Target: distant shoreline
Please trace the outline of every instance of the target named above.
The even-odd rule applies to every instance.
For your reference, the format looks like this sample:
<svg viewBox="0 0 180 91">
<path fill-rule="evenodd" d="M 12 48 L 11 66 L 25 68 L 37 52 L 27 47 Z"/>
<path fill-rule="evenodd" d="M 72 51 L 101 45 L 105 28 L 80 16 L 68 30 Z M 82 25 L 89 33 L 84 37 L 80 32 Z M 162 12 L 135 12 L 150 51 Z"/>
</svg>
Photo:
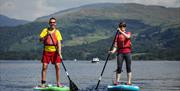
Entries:
<svg viewBox="0 0 180 91">
<path fill-rule="evenodd" d="M 36 62 L 40 61 L 42 60 L 16 60 L 18 59 L 10 60 L 6 60 L 0 59 L 0 63 L 2 61 L 38 61 Z M 180 61 L 180 60 L 131 60 L 134 61 Z M 79 62 L 77 61 L 86 62 L 91 62 L 91 60 L 76 60 L 78 61 L 70 60 L 63 60 L 66 61 L 70 61 Z M 105 60 L 100 60 L 100 62 L 105 62 Z M 114 60 L 108 60 L 111 61 L 116 61 L 116 59 Z"/>
</svg>

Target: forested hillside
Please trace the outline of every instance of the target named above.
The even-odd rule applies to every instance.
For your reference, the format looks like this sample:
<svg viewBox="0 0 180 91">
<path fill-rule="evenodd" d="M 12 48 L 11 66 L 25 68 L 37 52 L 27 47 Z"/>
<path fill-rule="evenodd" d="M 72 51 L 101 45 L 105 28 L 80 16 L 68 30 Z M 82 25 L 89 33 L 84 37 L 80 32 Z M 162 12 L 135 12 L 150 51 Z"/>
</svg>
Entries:
<svg viewBox="0 0 180 91">
<path fill-rule="evenodd" d="M 28 21 L 22 20 L 14 19 L 7 17 L 3 15 L 0 15 L 0 19 L 1 23 L 0 22 L 0 27 L 9 26 L 13 26 L 11 27 L 15 26 L 22 25 L 30 22 Z"/>
<path fill-rule="evenodd" d="M 15 27 L 0 27 L 0 45 L 0 55 L 0 59 L 40 59 L 42 51 L 43 46 L 39 42 L 38 38 L 39 34 L 43 28 L 48 26 L 48 20 L 51 16 L 57 18 L 58 23 L 58 27 L 63 37 L 63 53 L 64 59 L 90 59 L 90 60 L 94 57 L 98 57 L 104 60 L 110 47 L 119 22 L 124 20 L 127 24 L 127 30 L 132 32 L 133 52 L 133 58 L 139 60 L 149 59 L 154 60 L 180 60 L 180 47 L 179 49 L 180 43 L 180 8 L 168 8 L 160 6 L 148 6 L 137 4 L 122 4 L 105 3 L 101 4 L 95 4 L 83 6 L 62 11 L 52 14 L 48 16 L 44 16 L 39 18 L 33 22 Z M 115 58 L 114 54 L 111 58 Z"/>
</svg>

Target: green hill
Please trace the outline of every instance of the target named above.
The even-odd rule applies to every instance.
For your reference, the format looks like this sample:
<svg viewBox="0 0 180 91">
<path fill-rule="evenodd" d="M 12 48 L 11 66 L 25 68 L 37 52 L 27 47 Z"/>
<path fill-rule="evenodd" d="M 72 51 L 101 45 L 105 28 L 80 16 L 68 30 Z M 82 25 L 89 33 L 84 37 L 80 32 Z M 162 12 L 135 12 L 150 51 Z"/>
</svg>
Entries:
<svg viewBox="0 0 180 91">
<path fill-rule="evenodd" d="M 1 23 L 0 22 L 0 27 L 7 26 L 11 27 L 12 25 L 12 27 L 15 26 L 22 25 L 30 22 L 28 21 L 22 20 L 10 18 L 3 15 L 0 15 L 0 19 Z"/>
<path fill-rule="evenodd" d="M 67 24 L 65 23 L 67 22 L 71 22 L 77 19 L 81 20 L 82 19 L 88 19 L 93 20 L 106 19 L 115 20 L 126 19 L 139 20 L 145 23 L 146 24 L 154 25 L 156 26 L 161 24 L 165 25 L 174 24 L 179 24 L 180 18 L 179 20 L 179 15 L 180 13 L 179 8 L 168 8 L 161 6 L 148 6 L 137 4 L 120 4 L 108 3 L 105 3 L 101 4 L 95 4 L 83 6 L 80 7 L 67 10 L 58 12 L 49 16 L 42 17 L 37 19 L 37 21 L 42 21 L 44 22 L 48 20 L 51 16 L 56 17 L 56 18 L 61 20 L 63 24 Z M 64 22 L 65 20 L 66 22 Z"/>
<path fill-rule="evenodd" d="M 62 33 L 63 39 L 63 52 L 64 58 L 69 59 L 91 59 L 94 57 L 100 57 L 101 59 L 105 59 L 108 49 L 111 45 L 112 39 L 117 28 L 117 24 L 121 21 L 125 21 L 127 24 L 127 29 L 133 33 L 132 42 L 133 40 L 133 55 L 134 59 L 156 59 L 179 60 L 180 58 L 179 53 L 180 49 L 178 46 L 180 37 L 177 35 L 180 35 L 180 8 L 168 8 L 160 6 L 148 6 L 137 4 L 121 4 L 105 3 L 100 4 L 95 4 L 83 6 L 62 11 L 46 16 L 38 18 L 37 20 L 31 23 L 15 27 L 0 27 L 0 43 L 1 59 L 40 59 L 43 46 L 38 41 L 38 36 L 40 32 L 43 28 L 47 26 L 47 22 L 50 17 L 55 17 L 58 21 L 58 27 Z"/>
</svg>

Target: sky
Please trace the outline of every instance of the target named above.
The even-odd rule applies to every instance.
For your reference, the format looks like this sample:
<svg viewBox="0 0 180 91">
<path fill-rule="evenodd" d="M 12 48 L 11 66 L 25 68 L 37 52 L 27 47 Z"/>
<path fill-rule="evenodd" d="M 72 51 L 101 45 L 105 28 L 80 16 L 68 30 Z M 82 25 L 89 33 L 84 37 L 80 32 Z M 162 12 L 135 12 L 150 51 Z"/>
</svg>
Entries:
<svg viewBox="0 0 180 91">
<path fill-rule="evenodd" d="M 4 15 L 9 17 L 11 18 L 27 20 L 32 21 L 39 17 L 40 17 L 52 14 L 56 12 L 70 8 L 78 7 L 84 5 L 98 3 L 104 3 L 108 2 L 113 3 L 135 3 L 147 5 L 158 5 L 168 7 L 180 7 L 180 0 L 0 0 L 0 15 Z"/>
</svg>

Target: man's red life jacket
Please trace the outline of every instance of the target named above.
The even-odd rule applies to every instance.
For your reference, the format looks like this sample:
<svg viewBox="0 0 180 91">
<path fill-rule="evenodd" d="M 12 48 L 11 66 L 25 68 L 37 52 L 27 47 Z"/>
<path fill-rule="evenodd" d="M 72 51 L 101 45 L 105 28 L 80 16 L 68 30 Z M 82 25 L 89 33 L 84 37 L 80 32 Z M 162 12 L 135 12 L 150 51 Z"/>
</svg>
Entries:
<svg viewBox="0 0 180 91">
<path fill-rule="evenodd" d="M 58 41 L 56 36 L 56 31 L 54 31 L 53 33 L 51 33 L 51 37 L 50 34 L 47 33 L 47 35 L 44 41 L 44 44 L 45 46 L 56 46 Z M 52 38 L 51 38 L 52 37 Z"/>
</svg>

